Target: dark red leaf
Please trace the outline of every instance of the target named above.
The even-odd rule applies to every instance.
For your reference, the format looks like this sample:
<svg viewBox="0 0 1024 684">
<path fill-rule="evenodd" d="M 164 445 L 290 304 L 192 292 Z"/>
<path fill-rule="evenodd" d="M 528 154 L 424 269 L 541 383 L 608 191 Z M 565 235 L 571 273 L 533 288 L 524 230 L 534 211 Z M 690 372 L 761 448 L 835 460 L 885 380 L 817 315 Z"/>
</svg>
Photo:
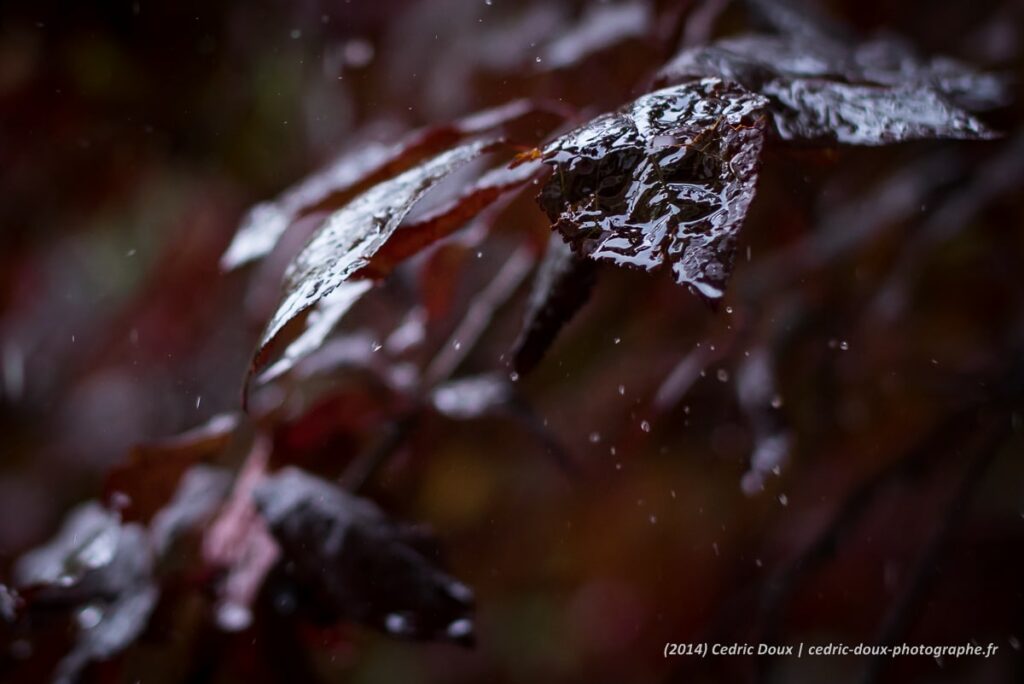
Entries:
<svg viewBox="0 0 1024 684">
<path fill-rule="evenodd" d="M 255 491 L 256 501 L 281 549 L 288 567 L 301 586 L 314 589 L 316 612 L 365 624 L 403 638 L 448 640 L 466 644 L 473 643 L 472 591 L 439 568 L 435 540 L 422 531 L 390 521 L 372 502 L 353 496 L 337 486 L 295 468 L 286 468 L 263 482 Z"/>
<path fill-rule="evenodd" d="M 777 134 L 784 140 L 867 145 L 878 145 L 925 138 L 985 139 L 993 136 L 989 128 L 955 104 L 978 108 L 992 108 L 1006 99 L 1006 89 L 999 78 L 977 72 L 949 59 L 921 60 L 894 40 L 879 40 L 850 48 L 838 42 L 811 42 L 797 37 L 748 35 L 681 52 L 659 72 L 659 84 L 684 83 L 696 78 L 715 77 L 730 79 L 752 91 L 766 95 Z"/>
<path fill-rule="evenodd" d="M 124 519 L 148 522 L 156 512 L 165 505 L 174 493 L 183 474 L 193 465 L 223 453 L 234 437 L 240 418 L 239 414 L 220 414 L 210 419 L 207 423 L 174 436 L 135 446 L 129 455 L 127 462 L 113 469 L 108 475 L 105 487 L 107 501 L 116 504 Z"/>
<path fill-rule="evenodd" d="M 753 199 L 764 132 L 763 108 L 768 100 L 732 83 L 709 77 L 642 96 L 618 112 L 604 115 L 553 142 L 545 151 L 544 160 L 556 168 L 538 199 L 558 230 L 579 255 L 598 260 L 649 271 L 669 267 L 678 283 L 688 285 L 710 300 L 721 296 L 733 262 L 736 234 Z"/>
<path fill-rule="evenodd" d="M 412 133 L 400 142 L 393 145 L 370 142 L 342 155 L 272 201 L 259 204 L 250 210 L 221 261 L 222 268 L 229 270 L 261 258 L 271 252 L 287 229 L 297 220 L 307 214 L 333 211 L 342 207 L 360 193 L 418 164 L 467 138 L 485 134 L 499 134 L 512 143 L 529 144 L 563 120 L 564 114 L 555 107 L 518 99 L 503 106 L 473 114 L 452 123 L 434 126 Z"/>
</svg>

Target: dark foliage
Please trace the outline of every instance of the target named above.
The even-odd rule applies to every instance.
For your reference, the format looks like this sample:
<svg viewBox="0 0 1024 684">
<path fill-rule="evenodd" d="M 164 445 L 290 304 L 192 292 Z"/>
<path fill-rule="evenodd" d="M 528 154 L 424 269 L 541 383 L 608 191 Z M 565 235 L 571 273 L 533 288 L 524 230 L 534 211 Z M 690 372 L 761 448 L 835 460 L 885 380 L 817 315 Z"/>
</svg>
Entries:
<svg viewBox="0 0 1024 684">
<path fill-rule="evenodd" d="M 23 358 L 33 339 L 48 341 L 63 295 L 51 295 L 41 313 L 23 302 L 49 247 L 19 236 L 4 255 L 1 396 L 16 453 L 60 462 L 61 453 L 104 453 L 103 497 L 73 509 L 52 542 L 11 556 L 0 592 L 0 677 L 7 681 L 210 681 L 306 681 L 346 679 L 364 652 L 417 663 L 424 681 L 779 680 L 776 661 L 663 660 L 663 641 L 780 642 L 831 635 L 867 642 L 996 640 L 1020 648 L 1020 597 L 1004 600 L 1024 566 L 1015 493 L 977 497 L 994 467 L 1017 483 L 1021 468 L 999 457 L 1019 442 L 1024 293 L 1019 286 L 1023 132 L 1007 73 L 1021 65 L 1020 27 L 997 55 L 976 61 L 927 56 L 891 33 L 869 36 L 857 3 L 832 3 L 851 25 L 789 2 L 476 3 L 447 1 L 340 10 L 348 27 L 334 36 L 334 9 L 304 17 L 322 51 L 308 101 L 344 87 L 351 121 L 313 156 L 331 160 L 282 193 L 277 190 L 312 165 L 305 154 L 263 179 L 243 157 L 217 190 L 233 200 L 199 199 L 131 307 L 112 317 L 75 317 L 93 336 L 88 351 L 43 349 L 35 367 Z M 158 429 L 97 441 L 157 388 L 122 396 L 130 369 L 160 367 L 180 385 L 182 356 L 203 391 Z M 49 112 L 53 74 L 23 80 L 0 51 L 0 98 Z M 241 42 L 246 65 L 272 49 L 244 35 L 259 11 L 227 2 L 213 44 Z M 1010 2 L 993 14 L 967 8 L 934 20 L 942 42 L 955 39 L 961 14 L 994 35 L 1022 14 Z M 112 98 L 136 79 L 127 59 L 109 83 L 81 66 L 76 88 Z M 188 102 L 215 109 L 236 66 L 226 58 Z M 932 665 L 860 662 L 867 682 L 886 676 L 927 679 Z M 1001 678 L 1021 667 L 1003 654 L 989 664 L 956 663 L 955 676 Z M 224 104 L 210 116 L 210 141 L 244 119 L 245 106 Z M 421 644 L 399 658 L 391 638 L 484 647 L 483 657 Z M 270 146 L 272 113 L 257 130 L 229 147 Z M 926 23 L 870 5 L 924 42 Z M 133 43 L 147 77 L 170 57 Z M 153 350 L 114 373 L 128 329 L 129 347 Z M 24 173 L 56 176 L 64 158 L 55 153 Z M 182 118 L 167 148 L 187 147 L 194 121 Z M 304 124 L 314 129 L 336 113 L 322 102 Z M 939 563 L 952 545 L 983 560 Z M 415 680 L 400 667 L 359 678 Z M 13 135 L 6 166 L 30 156 Z M 432 528 L 460 551 L 449 565 Z M 144 114 L 174 125 L 173 114 L 148 105 Z M 24 114 L 3 114 L 4 129 L 25 125 Z M 65 415 L 66 436 L 40 416 Z M 785 681 L 812 680 L 816 673 L 795 668 Z M 941 582 L 970 587 L 961 601 Z M 243 213 L 241 201 L 276 195 Z M 63 27 L 56 41 L 87 40 Z M 120 63 L 98 48 L 99 63 Z"/>
</svg>

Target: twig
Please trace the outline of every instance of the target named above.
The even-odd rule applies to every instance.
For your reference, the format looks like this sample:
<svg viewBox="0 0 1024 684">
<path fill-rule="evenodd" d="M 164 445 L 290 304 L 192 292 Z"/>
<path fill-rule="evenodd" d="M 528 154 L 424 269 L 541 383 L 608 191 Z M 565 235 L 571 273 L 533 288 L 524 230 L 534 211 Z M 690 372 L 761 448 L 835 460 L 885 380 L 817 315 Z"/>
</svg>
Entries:
<svg viewBox="0 0 1024 684">
<path fill-rule="evenodd" d="M 892 606 L 882 623 L 876 643 L 885 646 L 893 646 L 906 631 L 935 573 L 936 564 L 957 523 L 969 506 L 983 477 L 999 452 L 1010 432 L 1010 421 L 1008 416 L 1000 416 L 978 439 L 974 456 L 966 468 L 960 484 L 947 505 L 943 516 L 925 547 L 919 556 L 906 583 L 906 589 Z M 862 681 L 866 684 L 874 684 L 883 672 L 888 659 L 876 655 L 868 663 Z"/>
<path fill-rule="evenodd" d="M 938 463 L 940 458 L 956 450 L 949 447 L 958 443 L 975 424 L 975 417 L 981 405 L 972 404 L 959 410 L 942 422 L 904 456 L 885 466 L 859 485 L 845 500 L 837 512 L 816 537 L 786 566 L 781 569 L 766 585 L 759 612 L 758 640 L 767 643 L 777 641 L 778 625 L 782 608 L 805 577 L 832 557 L 841 539 L 847 535 L 870 507 L 890 485 L 920 472 L 922 467 Z M 771 659 L 762 658 L 759 662 L 759 679 L 766 682 L 770 673 Z"/>
<path fill-rule="evenodd" d="M 521 247 L 513 252 L 488 286 L 474 298 L 453 334 L 430 363 L 415 393 L 419 398 L 413 408 L 390 424 L 375 444 L 355 458 L 341 476 L 341 485 L 355 493 L 363 488 L 377 471 L 399 450 L 417 422 L 416 412 L 431 389 L 450 377 L 481 338 L 493 318 L 495 311 L 508 301 L 524 281 L 533 266 L 533 260 L 527 248 Z"/>
<path fill-rule="evenodd" d="M 342 486 L 353 493 L 360 491 L 369 481 L 372 477 L 401 447 L 412 430 L 416 422 L 416 416 L 413 411 L 400 417 L 387 426 L 377 441 L 368 449 L 357 456 L 347 467 L 340 478 Z"/>
</svg>

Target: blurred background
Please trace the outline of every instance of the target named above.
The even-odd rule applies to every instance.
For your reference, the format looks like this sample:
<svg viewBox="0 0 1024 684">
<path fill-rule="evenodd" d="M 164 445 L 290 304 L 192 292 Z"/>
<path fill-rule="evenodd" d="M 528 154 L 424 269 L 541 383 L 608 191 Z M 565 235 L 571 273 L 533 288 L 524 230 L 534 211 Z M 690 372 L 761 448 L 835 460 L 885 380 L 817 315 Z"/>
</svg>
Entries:
<svg viewBox="0 0 1024 684">
<path fill-rule="evenodd" d="M 885 669 L 892 681 L 1006 681 L 1021 676 L 1020 639 L 1024 638 L 1024 482 L 1017 429 L 975 473 L 972 469 L 987 416 L 1003 416 L 1002 382 L 1016 388 L 1022 328 L 1024 131 L 1019 101 L 982 117 L 1005 136 L 996 142 L 923 142 L 876 149 L 768 150 L 730 291 L 716 310 L 664 277 L 602 268 L 593 298 L 563 332 L 538 369 L 516 385 L 535 420 L 423 418 L 367 494 L 399 518 L 430 523 L 445 545 L 450 568 L 477 593 L 477 648 L 400 642 L 361 628 L 302 634 L 311 671 L 324 681 L 376 682 L 791 681 L 856 681 L 867 661 L 856 658 L 699 660 L 662 657 L 665 641 L 871 642 L 888 621 L 903 621 L 901 642 L 998 644 L 993 659 L 902 658 Z M 107 473 L 137 445 L 165 438 L 239 408 L 241 382 L 259 332 L 273 308 L 287 246 L 270 265 L 224 274 L 217 264 L 247 208 L 272 197 L 349 148 L 526 96 L 560 102 L 583 121 L 648 91 L 653 72 L 681 47 L 756 26 L 738 3 L 656 0 L 629 3 L 486 0 L 138 2 L 4 2 L 0 18 L 0 569 L 53 534 L 69 507 L 102 491 Z M 438 310 L 427 338 L 442 344 L 476 294 L 522 240 L 542 243 L 550 225 L 528 191 L 495 214 L 486 241 L 471 247 L 443 244 L 358 309 L 349 328 L 385 338 L 412 301 Z M 923 54 L 945 54 L 1016 79 L 1021 74 L 1024 8 L 1014 1 L 946 2 L 826 2 L 820 6 L 859 35 L 899 34 Z M 328 373 L 274 424 L 275 458 L 332 474 L 389 425 L 389 412 Z M 529 287 L 524 283 L 501 309 L 461 369 L 467 374 L 501 369 L 521 322 Z M 113 681 L 183 681 L 189 656 L 155 637 L 130 650 Z M 227 645 L 210 681 L 280 681 L 259 668 L 257 651 L 242 634 Z M 568 475 L 551 455 L 561 449 L 579 468 Z M 910 593 L 912 611 L 893 611 Z"/>
</svg>

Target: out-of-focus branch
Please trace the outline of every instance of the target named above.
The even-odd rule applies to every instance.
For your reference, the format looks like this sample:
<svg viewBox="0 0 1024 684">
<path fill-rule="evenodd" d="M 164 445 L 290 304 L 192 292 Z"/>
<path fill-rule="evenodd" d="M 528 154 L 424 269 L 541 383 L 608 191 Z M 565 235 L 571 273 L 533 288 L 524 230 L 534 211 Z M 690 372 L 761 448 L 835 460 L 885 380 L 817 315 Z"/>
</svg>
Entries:
<svg viewBox="0 0 1024 684">
<path fill-rule="evenodd" d="M 906 588 L 891 607 L 882 624 L 876 641 L 877 645 L 892 646 L 906 632 L 933 578 L 936 564 L 957 523 L 965 514 L 985 474 L 1009 436 L 1011 425 L 1009 416 L 1004 415 L 996 417 L 988 427 L 977 435 L 973 447 L 974 455 L 967 467 L 960 483 L 950 500 L 930 539 L 919 556 L 905 584 Z M 884 670 L 887 659 L 875 655 L 868 663 L 862 681 L 866 684 L 875 683 Z"/>
</svg>

